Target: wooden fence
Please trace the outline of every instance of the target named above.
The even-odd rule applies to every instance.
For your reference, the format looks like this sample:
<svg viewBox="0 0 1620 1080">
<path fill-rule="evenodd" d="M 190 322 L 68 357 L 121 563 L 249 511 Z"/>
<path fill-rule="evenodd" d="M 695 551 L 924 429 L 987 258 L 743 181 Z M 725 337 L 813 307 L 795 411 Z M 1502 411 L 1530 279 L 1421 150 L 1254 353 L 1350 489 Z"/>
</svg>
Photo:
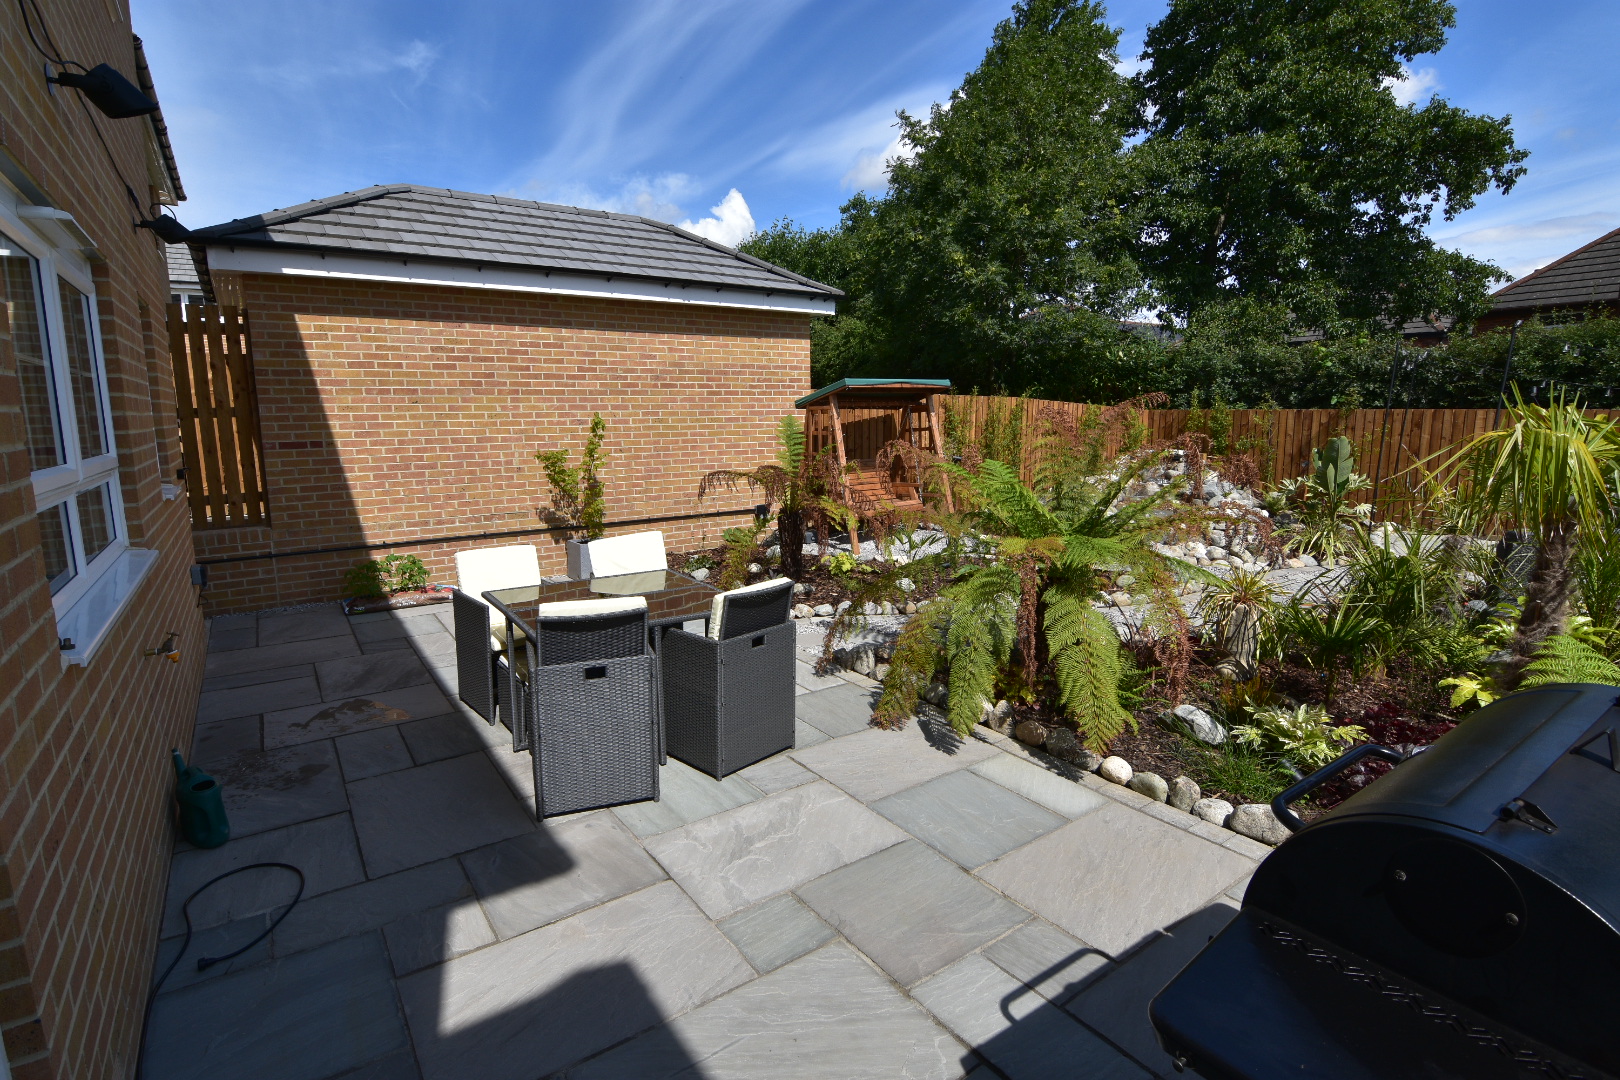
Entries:
<svg viewBox="0 0 1620 1080">
<path fill-rule="evenodd" d="M 193 529 L 214 529 L 267 523 L 267 498 L 257 420 L 253 370 L 246 314 L 235 306 L 170 305 L 166 312 L 176 388 L 177 410 Z"/>
<path fill-rule="evenodd" d="M 1310 472 L 1311 452 L 1339 434 L 1348 437 L 1356 449 L 1356 469 L 1374 481 L 1374 488 L 1355 497 L 1359 502 L 1376 498 L 1382 514 L 1396 514 L 1415 507 L 1422 498 L 1422 474 L 1412 466 L 1443 452 L 1458 449 L 1475 435 L 1489 430 L 1498 419 L 1494 409 L 1395 409 L 1352 410 L 1232 410 L 1226 443 L 1230 452 L 1248 452 L 1262 468 L 1264 480 L 1274 483 Z M 1099 407 L 1080 403 L 980 396 L 946 397 L 947 427 L 962 441 L 987 442 L 1004 451 L 1016 449 L 1025 481 L 1033 479 L 1043 452 L 1042 440 L 1056 418 L 1076 422 Z M 1151 443 L 1168 443 L 1188 431 L 1189 409 L 1146 409 L 1137 411 Z M 1432 470 L 1444 456 L 1427 465 Z"/>
</svg>

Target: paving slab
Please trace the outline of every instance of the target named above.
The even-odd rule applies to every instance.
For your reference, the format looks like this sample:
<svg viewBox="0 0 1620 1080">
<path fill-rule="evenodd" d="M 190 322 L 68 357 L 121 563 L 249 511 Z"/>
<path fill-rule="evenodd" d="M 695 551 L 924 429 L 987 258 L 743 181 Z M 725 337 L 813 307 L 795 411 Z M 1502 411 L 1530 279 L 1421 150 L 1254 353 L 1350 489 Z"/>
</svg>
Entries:
<svg viewBox="0 0 1620 1080">
<path fill-rule="evenodd" d="M 313 664 L 339 657 L 354 657 L 360 654 L 358 643 L 346 632 L 339 636 L 217 653 L 210 653 L 205 661 L 204 677 L 221 677 L 304 664 Z"/>
<path fill-rule="evenodd" d="M 416 1063 L 414 1054 L 407 1049 L 386 1055 L 350 1072 L 346 1072 L 333 1080 L 421 1080 L 421 1075 Z M 975 1075 L 974 1080 L 980 1079 Z"/>
<path fill-rule="evenodd" d="M 737 774 L 765 794 L 771 794 L 814 781 L 817 777 L 785 754 L 781 754 L 740 770 Z"/>
<path fill-rule="evenodd" d="M 795 890 L 806 904 L 903 985 L 911 985 L 1027 921 L 1029 914 L 914 839 L 907 841 L 832 872 Z"/>
<path fill-rule="evenodd" d="M 416 764 L 424 764 L 485 749 L 486 743 L 473 725 L 486 726 L 482 721 L 471 721 L 458 714 L 451 713 L 400 724 L 399 730 Z"/>
<path fill-rule="evenodd" d="M 411 913 L 384 926 L 383 931 L 396 977 L 455 958 L 492 943 L 497 939 L 479 903 L 468 901 Z"/>
<path fill-rule="evenodd" d="M 416 685 L 429 681 L 426 671 L 419 658 L 412 653 L 399 651 L 332 659 L 315 665 L 324 700 L 337 701 Z"/>
<path fill-rule="evenodd" d="M 242 954 L 199 971 L 195 963 L 199 957 L 224 956 L 237 951 L 269 929 L 273 914 L 263 913 L 194 932 L 182 958 L 168 974 L 160 989 L 160 993 L 167 993 L 265 963 L 272 959 L 270 937 L 258 942 Z M 173 962 L 186 940 L 182 934 L 162 939 L 158 945 L 152 976 L 155 982 Z"/>
<path fill-rule="evenodd" d="M 195 727 L 189 763 L 206 768 L 211 767 L 213 762 L 240 752 L 260 750 L 261 746 L 261 722 L 259 716 L 245 716 L 213 723 L 199 724 Z"/>
<path fill-rule="evenodd" d="M 153 1005 L 145 1058 L 145 1075 L 172 1080 L 324 1080 L 409 1046 L 394 992 L 391 969 L 378 934 L 345 939 L 276 963 L 264 964 L 158 997 Z"/>
<path fill-rule="evenodd" d="M 213 691 L 267 683 L 314 676 L 314 663 L 310 662 L 279 667 L 252 670 L 234 674 L 213 676 L 203 679 L 200 690 L 205 693 Z"/>
<path fill-rule="evenodd" d="M 442 663 L 448 662 L 453 664 L 456 658 L 456 647 L 454 638 L 450 633 L 438 632 L 430 634 L 412 635 L 405 639 L 423 662 L 430 664 L 437 662 Z"/>
<path fill-rule="evenodd" d="M 987 759 L 971 767 L 974 773 L 998 784 L 1046 808 L 1071 819 L 1077 818 L 1106 804 L 1104 797 L 1060 773 L 1052 771 L 1029 759 L 1004 753 Z"/>
<path fill-rule="evenodd" d="M 769 972 L 819 947 L 837 935 L 835 931 L 791 894 L 783 894 L 737 914 L 719 924 L 720 929 L 760 972 Z"/>
<path fill-rule="evenodd" d="M 185 932 L 181 908 L 193 891 L 219 875 L 239 867 L 262 862 L 284 862 L 297 866 L 304 874 L 303 901 L 364 880 L 364 872 L 352 827 L 346 814 L 335 815 L 233 840 L 218 848 L 177 852 L 171 862 L 161 933 L 164 938 Z M 281 908 L 297 894 L 297 879 L 290 871 L 269 868 L 238 873 L 209 889 L 190 903 L 193 930 L 200 930 Z"/>
<path fill-rule="evenodd" d="M 921 724 L 911 724 L 899 731 L 868 729 L 803 750 L 794 750 L 794 759 L 863 802 L 872 802 L 946 773 L 971 766 L 1001 751 L 979 740 L 940 736 L 935 732 L 923 730 Z"/>
<path fill-rule="evenodd" d="M 1062 1011 L 979 955 L 966 957 L 912 991 L 915 998 L 1009 1080 L 1063 1080 L 1081 1075 L 1089 1080 L 1149 1080 L 1152 1075 Z"/>
<path fill-rule="evenodd" d="M 320 690 L 313 676 L 303 676 L 293 679 L 229 689 L 206 691 L 200 695 L 195 721 L 199 724 L 316 704 L 322 700 Z"/>
<path fill-rule="evenodd" d="M 1237 908 L 1224 900 L 1201 909 L 1157 936 L 1125 963 L 1066 1003 L 1066 1009 L 1163 1076 L 1176 1076 L 1172 1059 L 1159 1048 L 1148 1015 L 1149 1002 L 1235 916 Z"/>
<path fill-rule="evenodd" d="M 1114 964 L 1099 951 L 1074 938 L 1046 921 L 1037 917 L 985 948 L 982 955 L 1057 1006 L 1063 1005 L 1083 989 L 1115 968 Z"/>
<path fill-rule="evenodd" d="M 342 938 L 373 931 L 427 908 L 472 898 L 472 889 L 459 864 L 454 859 L 443 860 L 306 899 L 291 911 L 274 933 L 275 956 L 283 957 Z"/>
<path fill-rule="evenodd" d="M 432 682 L 425 682 L 415 686 L 371 694 L 341 701 L 268 713 L 264 716 L 264 738 L 267 749 L 328 738 L 412 719 L 441 715 L 453 711 L 451 704 Z"/>
<path fill-rule="evenodd" d="M 803 749 L 829 741 L 829 736 L 801 720 L 795 720 L 795 749 Z"/>
<path fill-rule="evenodd" d="M 355 829 L 369 876 L 378 877 L 521 835 L 537 828 L 534 819 L 514 797 L 483 751 L 362 780 L 347 785 Z"/>
<path fill-rule="evenodd" d="M 542 827 L 511 840 L 465 854 L 461 858 L 498 938 L 510 938 L 584 909 L 646 887 L 667 877 L 662 869 L 613 815 L 595 813 Z"/>
<path fill-rule="evenodd" d="M 733 773 L 720 782 L 671 757 L 660 769 L 660 799 L 619 806 L 613 810 L 632 832 L 641 837 L 656 835 L 761 798 L 764 794 L 739 773 Z"/>
<path fill-rule="evenodd" d="M 415 764 L 400 732 L 400 724 L 339 736 L 335 742 L 345 780 L 350 782 L 410 767 Z"/>
<path fill-rule="evenodd" d="M 259 645 L 271 645 L 337 636 L 349 632 L 348 620 L 337 603 L 316 608 L 284 613 L 260 613 L 257 623 Z"/>
<path fill-rule="evenodd" d="M 347 804 L 335 749 L 330 740 L 259 751 L 243 751 L 218 760 L 212 772 L 220 784 L 233 838 L 238 838 L 303 821 L 308 821 L 345 811 Z"/>
<path fill-rule="evenodd" d="M 208 649 L 210 653 L 235 651 L 254 647 L 259 644 L 256 629 L 252 626 L 228 629 L 211 629 L 208 640 Z"/>
<path fill-rule="evenodd" d="M 834 675 L 819 675 L 815 673 L 814 665 L 796 657 L 795 662 L 795 681 L 797 686 L 807 691 L 817 691 L 825 689 L 846 686 L 845 682 Z"/>
<path fill-rule="evenodd" d="M 252 612 L 210 616 L 207 620 L 207 624 L 211 632 L 215 630 L 225 630 L 247 628 L 254 628 L 257 623 L 257 614 Z"/>
<path fill-rule="evenodd" d="M 712 918 L 719 919 L 906 839 L 905 834 L 889 822 L 823 781 L 775 794 L 647 840 L 647 849 Z"/>
<path fill-rule="evenodd" d="M 1253 869 L 1252 860 L 1119 804 L 1098 809 L 980 869 L 978 875 L 1051 922 L 1116 959 L 1122 957 L 1154 932 L 1198 909 Z"/>
<path fill-rule="evenodd" d="M 724 993 L 755 977 L 747 962 L 672 882 L 664 882 L 401 979 L 398 987 L 425 1080 L 527 1080 L 550 1075 Z"/>
<path fill-rule="evenodd" d="M 831 688 L 818 690 L 796 697 L 797 718 L 834 738 L 869 729 L 872 708 L 877 696 L 868 691 L 834 678 Z"/>
<path fill-rule="evenodd" d="M 858 957 L 847 945 L 837 943 L 824 948 L 701 1007 L 568 1073 L 570 1080 L 742 1080 L 948 1080 L 962 1076 L 965 1051 L 961 1044 Z"/>
<path fill-rule="evenodd" d="M 968 869 L 980 866 L 1062 825 L 1068 820 L 968 770 L 958 770 L 872 803 L 875 810 L 917 838 Z"/>
</svg>

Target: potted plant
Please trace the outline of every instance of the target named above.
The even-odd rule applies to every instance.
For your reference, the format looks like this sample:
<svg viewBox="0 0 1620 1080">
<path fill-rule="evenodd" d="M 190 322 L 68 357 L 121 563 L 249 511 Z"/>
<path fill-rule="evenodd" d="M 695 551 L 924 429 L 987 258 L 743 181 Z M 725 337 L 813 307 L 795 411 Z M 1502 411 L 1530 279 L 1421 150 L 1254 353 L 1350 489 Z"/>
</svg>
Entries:
<svg viewBox="0 0 1620 1080">
<path fill-rule="evenodd" d="M 579 466 L 570 466 L 566 449 L 536 452 L 536 459 L 542 466 L 551 489 L 551 508 L 542 515 L 549 524 L 583 534 L 566 539 L 569 577 L 579 579 L 589 576 L 585 545 L 605 535 L 605 501 L 600 473 L 607 457 L 602 448 L 606 424 L 599 412 L 593 414 Z"/>
<path fill-rule="evenodd" d="M 427 567 L 418 556 L 391 554 L 382 558 L 363 561 L 350 568 L 346 575 L 344 609 L 346 614 L 410 607 L 448 601 L 450 594 L 449 589 L 430 585 Z"/>
</svg>

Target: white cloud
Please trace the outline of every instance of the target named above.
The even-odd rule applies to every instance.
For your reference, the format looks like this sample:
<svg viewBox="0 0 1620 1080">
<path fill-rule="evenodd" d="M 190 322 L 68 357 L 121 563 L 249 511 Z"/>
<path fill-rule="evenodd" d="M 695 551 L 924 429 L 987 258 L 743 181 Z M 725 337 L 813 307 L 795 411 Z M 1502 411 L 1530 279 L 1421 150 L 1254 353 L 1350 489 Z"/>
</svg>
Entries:
<svg viewBox="0 0 1620 1080">
<path fill-rule="evenodd" d="M 926 116 L 935 101 L 949 100 L 949 87 L 935 86 L 912 91 L 900 97 L 886 99 L 787 139 L 765 155 L 773 171 L 792 176 L 807 174 L 840 177 L 844 190 L 881 189 L 887 186 L 888 163 L 895 158 L 909 158 L 915 152 L 896 132 L 896 113 L 903 109 L 914 116 Z"/>
<path fill-rule="evenodd" d="M 1385 84 L 1392 92 L 1400 105 L 1410 105 L 1428 97 L 1443 87 L 1436 70 L 1431 67 L 1414 70 L 1402 64 L 1402 75 L 1397 79 L 1386 79 Z"/>
<path fill-rule="evenodd" d="M 1476 229 L 1458 234 L 1448 239 L 1462 245 L 1501 245 L 1543 240 L 1586 237 L 1589 241 L 1609 231 L 1620 221 L 1614 213 L 1598 213 L 1558 217 L 1520 224 L 1512 224 Z"/>
<path fill-rule="evenodd" d="M 537 191 L 528 190 L 517 196 L 565 205 L 637 215 L 671 223 L 685 213 L 678 201 L 694 194 L 699 189 L 691 177 L 683 173 L 668 173 L 650 177 L 637 175 L 623 182 L 617 190 L 604 193 L 586 185 L 578 184 L 561 185 Z"/>
<path fill-rule="evenodd" d="M 745 199 L 736 188 L 732 188 L 720 203 L 710 208 L 711 216 L 696 221 L 684 220 L 678 223 L 678 227 L 728 247 L 735 247 L 755 232 L 755 221 Z"/>
<path fill-rule="evenodd" d="M 852 190 L 869 190 L 886 188 L 891 163 L 897 160 L 909 160 L 915 156 L 916 148 L 897 134 L 882 151 L 861 154 L 854 165 L 841 179 L 842 187 Z"/>
</svg>

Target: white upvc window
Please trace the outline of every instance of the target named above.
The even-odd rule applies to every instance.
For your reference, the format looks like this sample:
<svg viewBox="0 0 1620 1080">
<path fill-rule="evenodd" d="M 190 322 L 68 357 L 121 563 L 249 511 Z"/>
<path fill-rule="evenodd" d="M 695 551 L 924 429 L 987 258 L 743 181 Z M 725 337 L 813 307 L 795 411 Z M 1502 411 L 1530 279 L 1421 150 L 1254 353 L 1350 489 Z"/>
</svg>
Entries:
<svg viewBox="0 0 1620 1080">
<path fill-rule="evenodd" d="M 9 307 L 13 348 L 21 389 L 23 418 L 45 566 L 60 627 L 65 616 L 119 560 L 128 547 L 96 301 L 88 263 L 78 251 L 53 237 L 54 224 L 24 219 L 14 205 L 0 207 L 0 297 Z"/>
</svg>

